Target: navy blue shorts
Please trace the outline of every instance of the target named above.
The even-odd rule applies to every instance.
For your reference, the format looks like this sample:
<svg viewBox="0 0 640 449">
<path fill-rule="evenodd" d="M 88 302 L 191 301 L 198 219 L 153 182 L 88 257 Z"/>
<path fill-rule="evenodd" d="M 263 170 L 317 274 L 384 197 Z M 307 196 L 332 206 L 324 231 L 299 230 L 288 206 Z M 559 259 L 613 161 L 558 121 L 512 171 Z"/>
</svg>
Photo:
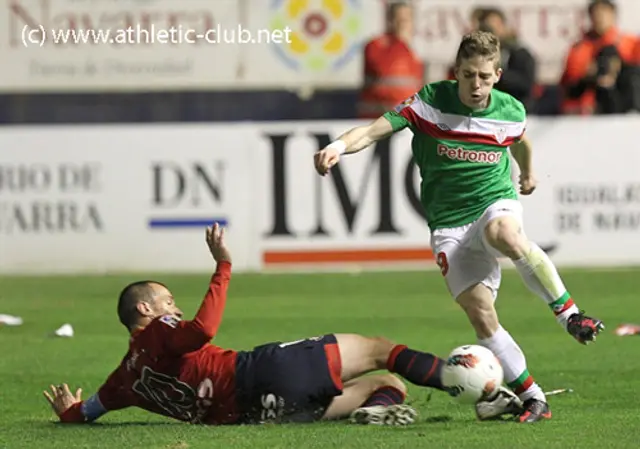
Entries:
<svg viewBox="0 0 640 449">
<path fill-rule="evenodd" d="M 241 414 L 240 423 L 252 424 L 267 422 L 312 422 L 321 419 L 334 397 L 342 395 L 341 363 L 338 345 L 334 335 L 331 334 L 288 343 L 274 342 L 257 347 L 250 351 L 238 353 L 236 364 L 236 395 L 238 407 Z"/>
</svg>

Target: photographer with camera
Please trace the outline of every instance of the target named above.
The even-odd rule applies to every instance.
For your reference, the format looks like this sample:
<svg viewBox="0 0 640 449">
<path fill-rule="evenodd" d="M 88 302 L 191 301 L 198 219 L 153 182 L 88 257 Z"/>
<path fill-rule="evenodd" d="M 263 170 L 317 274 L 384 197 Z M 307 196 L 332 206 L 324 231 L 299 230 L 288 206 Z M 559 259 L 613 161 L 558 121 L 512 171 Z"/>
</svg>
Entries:
<svg viewBox="0 0 640 449">
<path fill-rule="evenodd" d="M 634 108 L 634 92 L 638 87 L 638 71 L 633 65 L 633 54 L 638 39 L 634 36 L 622 33 L 617 27 L 617 8 L 613 0 L 591 0 L 588 9 L 592 28 L 569 51 L 564 72 L 560 83 L 563 89 L 564 96 L 561 109 L 564 114 L 578 114 L 582 115 L 601 114 L 618 114 L 628 112 Z"/>
</svg>

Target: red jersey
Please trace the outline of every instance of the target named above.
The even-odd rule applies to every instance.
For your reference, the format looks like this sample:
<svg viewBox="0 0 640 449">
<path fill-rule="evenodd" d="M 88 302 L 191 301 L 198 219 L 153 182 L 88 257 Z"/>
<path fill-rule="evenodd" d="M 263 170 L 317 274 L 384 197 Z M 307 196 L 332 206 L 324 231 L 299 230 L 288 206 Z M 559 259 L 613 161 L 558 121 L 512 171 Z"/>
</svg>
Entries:
<svg viewBox="0 0 640 449">
<path fill-rule="evenodd" d="M 637 37 L 621 33 L 617 28 L 613 27 L 602 36 L 594 36 L 590 33 L 585 34 L 582 40 L 573 45 L 567 56 L 563 73 L 559 84 L 567 89 L 574 85 L 587 75 L 590 66 L 595 60 L 597 54 L 606 46 L 615 45 L 623 62 L 628 63 L 632 62 L 633 50 Z M 562 113 L 567 114 L 592 114 L 596 107 L 596 100 L 595 91 L 589 87 L 580 97 L 576 98 L 565 97 L 561 105 Z"/>
<path fill-rule="evenodd" d="M 635 45 L 633 54 L 632 63 L 633 65 L 640 66 L 640 37 L 638 37 Z"/>
<path fill-rule="evenodd" d="M 174 316 L 158 317 L 142 330 L 134 331 L 131 336 L 129 350 L 119 366 L 110 376 L 94 396 L 71 407 L 61 416 L 61 420 L 67 422 L 81 422 L 92 421 L 107 412 L 134 406 L 175 419 L 194 423 L 213 424 L 233 423 L 238 417 L 235 394 L 236 364 L 237 352 L 226 350 L 209 343 L 217 331 L 222 319 L 231 272 L 231 263 L 221 261 L 211 279 L 208 291 L 194 320 L 183 321 Z"/>
<path fill-rule="evenodd" d="M 363 118 L 377 118 L 386 112 L 390 110 L 422 88 L 424 84 L 424 65 L 406 42 L 391 34 L 385 34 L 366 43 L 364 50 L 364 85 L 360 96 L 358 117 Z"/>
</svg>

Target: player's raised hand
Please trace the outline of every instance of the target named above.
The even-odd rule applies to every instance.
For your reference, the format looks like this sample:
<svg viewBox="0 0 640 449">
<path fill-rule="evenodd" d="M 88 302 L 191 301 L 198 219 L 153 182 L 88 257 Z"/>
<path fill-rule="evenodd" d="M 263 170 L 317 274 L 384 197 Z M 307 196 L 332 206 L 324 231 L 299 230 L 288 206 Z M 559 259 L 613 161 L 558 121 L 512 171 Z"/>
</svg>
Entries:
<svg viewBox="0 0 640 449">
<path fill-rule="evenodd" d="M 535 179 L 533 175 L 520 175 L 520 193 L 523 195 L 530 195 L 535 189 L 537 185 L 537 181 Z"/>
<path fill-rule="evenodd" d="M 340 155 L 337 149 L 333 148 L 324 148 L 314 154 L 314 163 L 316 170 L 320 175 L 325 176 L 329 172 L 331 168 L 338 163 L 340 159 Z"/>
<path fill-rule="evenodd" d="M 229 251 L 225 244 L 224 235 L 224 229 L 216 222 L 213 227 L 208 227 L 206 230 L 206 241 L 212 255 L 216 262 L 226 261 L 231 262 L 231 256 Z"/>
<path fill-rule="evenodd" d="M 67 384 L 66 383 L 61 385 L 55 386 L 51 385 L 51 395 L 47 390 L 42 392 L 56 414 L 60 416 L 74 404 L 81 401 L 81 397 L 82 389 L 79 388 L 76 392 L 75 396 L 71 393 Z"/>
</svg>

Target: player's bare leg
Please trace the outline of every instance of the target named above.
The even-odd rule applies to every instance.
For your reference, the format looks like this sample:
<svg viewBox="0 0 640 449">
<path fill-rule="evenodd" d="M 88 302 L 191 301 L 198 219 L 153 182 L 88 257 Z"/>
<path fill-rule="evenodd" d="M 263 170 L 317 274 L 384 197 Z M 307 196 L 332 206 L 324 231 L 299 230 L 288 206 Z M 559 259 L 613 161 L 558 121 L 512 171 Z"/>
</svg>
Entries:
<svg viewBox="0 0 640 449">
<path fill-rule="evenodd" d="M 532 422 L 551 417 L 551 413 L 549 409 L 543 392 L 528 371 L 524 354 L 511 335 L 500 325 L 494 305 L 494 293 L 483 284 L 476 284 L 459 295 L 456 300 L 465 312 L 476 333 L 479 344 L 486 347 L 492 351 L 500 361 L 504 371 L 505 381 L 524 403 L 523 408 L 517 419 L 521 422 Z"/>
<path fill-rule="evenodd" d="M 353 422 L 359 424 L 390 425 L 407 425 L 413 423 L 418 413 L 412 407 L 402 404 L 406 395 L 406 386 L 401 380 L 391 374 L 381 374 L 356 378 L 344 383 L 343 394 L 335 398 L 327 410 L 323 418 L 327 420 L 343 419 L 350 417 Z"/>
<path fill-rule="evenodd" d="M 526 237 L 518 220 L 511 216 L 501 216 L 488 222 L 484 231 L 484 236 L 486 243 L 505 256 L 511 259 L 527 287 L 534 293 L 546 302 L 554 313 L 559 324 L 563 326 L 579 343 L 586 344 L 595 340 L 599 332 L 605 328 L 601 320 L 586 316 L 578 308 L 563 283 L 554 265 L 550 259 L 538 245 L 532 242 Z"/>
<path fill-rule="evenodd" d="M 398 378 L 388 375 L 381 378 L 385 381 L 385 385 L 372 391 L 366 389 L 372 385 L 366 382 L 361 376 L 370 372 L 384 369 L 398 374 L 413 384 L 444 390 L 441 380 L 441 370 L 445 363 L 443 359 L 431 354 L 413 350 L 404 345 L 398 345 L 384 338 L 371 338 L 353 334 L 336 334 L 341 360 L 341 378 L 346 385 L 357 386 L 344 402 L 337 402 L 343 413 L 347 405 L 354 406 L 355 402 L 362 399 L 362 389 L 371 394 L 355 407 L 353 419 L 359 422 L 394 420 L 387 418 L 376 418 L 372 415 L 384 412 L 380 407 L 393 407 L 383 413 L 399 416 L 396 420 L 399 424 L 413 415 L 413 409 L 407 406 L 399 407 L 405 400 L 406 388 L 397 388 Z"/>
<path fill-rule="evenodd" d="M 385 338 L 379 337 L 370 338 L 355 334 L 336 334 L 342 363 L 342 381 L 347 381 L 372 371 L 383 370 L 398 374 L 408 381 L 416 385 L 434 388 L 445 391 L 441 379 L 441 372 L 446 361 L 433 354 L 411 349 L 404 345 L 397 344 Z"/>
</svg>

